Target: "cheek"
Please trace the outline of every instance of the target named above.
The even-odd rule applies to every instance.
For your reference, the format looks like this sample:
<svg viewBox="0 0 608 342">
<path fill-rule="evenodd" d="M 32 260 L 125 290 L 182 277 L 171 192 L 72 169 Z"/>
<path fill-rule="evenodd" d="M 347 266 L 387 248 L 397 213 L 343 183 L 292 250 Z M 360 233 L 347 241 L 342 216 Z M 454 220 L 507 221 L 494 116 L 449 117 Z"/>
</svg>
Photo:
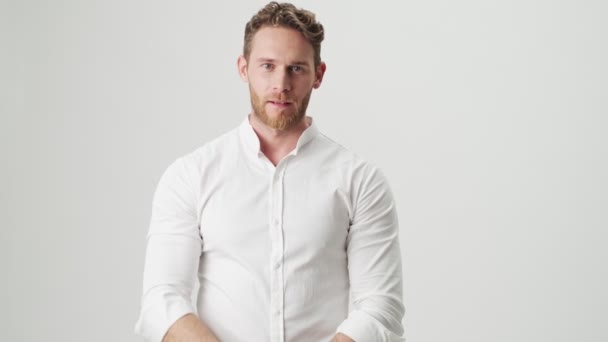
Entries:
<svg viewBox="0 0 608 342">
<path fill-rule="evenodd" d="M 258 76 L 256 77 L 250 77 L 249 79 L 249 83 L 252 89 L 253 89 L 258 93 L 260 93 L 266 90 L 268 82 L 263 78 Z"/>
<path fill-rule="evenodd" d="M 310 80 L 312 79 L 306 78 L 308 79 L 302 80 L 295 85 L 295 88 L 297 88 L 297 93 L 301 95 L 309 93 L 312 89 L 316 87 L 316 83 L 314 79 Z"/>
</svg>

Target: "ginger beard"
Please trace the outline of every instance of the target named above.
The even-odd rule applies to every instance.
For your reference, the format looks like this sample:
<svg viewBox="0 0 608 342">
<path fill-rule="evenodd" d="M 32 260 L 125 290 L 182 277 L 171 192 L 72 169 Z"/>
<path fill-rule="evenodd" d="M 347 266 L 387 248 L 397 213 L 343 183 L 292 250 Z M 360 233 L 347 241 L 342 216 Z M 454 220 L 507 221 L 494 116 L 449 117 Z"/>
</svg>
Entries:
<svg viewBox="0 0 608 342">
<path fill-rule="evenodd" d="M 254 115 L 267 126 L 274 129 L 285 131 L 297 125 L 305 116 L 307 107 L 311 96 L 312 90 L 302 99 L 301 103 L 297 103 L 296 99 L 290 98 L 282 94 L 278 98 L 266 99 L 261 99 L 250 86 L 249 88 L 250 92 L 251 103 Z M 278 117 L 270 117 L 265 109 L 268 102 L 273 100 L 280 101 L 288 101 L 292 104 L 278 113 Z"/>
</svg>

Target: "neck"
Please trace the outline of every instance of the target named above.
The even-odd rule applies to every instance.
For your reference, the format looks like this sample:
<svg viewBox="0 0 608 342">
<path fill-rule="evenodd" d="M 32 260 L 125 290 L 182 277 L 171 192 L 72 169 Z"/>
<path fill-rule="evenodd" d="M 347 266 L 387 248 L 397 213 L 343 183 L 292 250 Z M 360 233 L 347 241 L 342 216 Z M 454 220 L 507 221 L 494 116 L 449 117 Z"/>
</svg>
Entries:
<svg viewBox="0 0 608 342">
<path fill-rule="evenodd" d="M 269 127 L 265 124 L 255 115 L 251 114 L 249 118 L 250 123 L 260 141 L 260 148 L 262 152 L 275 166 L 288 154 L 296 147 L 298 140 L 302 134 L 310 124 L 310 119 L 304 116 L 297 124 L 290 128 L 285 130 L 279 130 Z"/>
</svg>

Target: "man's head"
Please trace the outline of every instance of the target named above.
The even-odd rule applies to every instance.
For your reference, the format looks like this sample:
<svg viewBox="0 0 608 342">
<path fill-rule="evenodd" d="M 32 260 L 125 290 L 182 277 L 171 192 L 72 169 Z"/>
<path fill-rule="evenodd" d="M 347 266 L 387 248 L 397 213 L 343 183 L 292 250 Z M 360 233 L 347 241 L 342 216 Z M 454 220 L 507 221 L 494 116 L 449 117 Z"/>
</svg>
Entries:
<svg viewBox="0 0 608 342">
<path fill-rule="evenodd" d="M 290 28 L 300 32 L 313 47 L 315 67 L 321 64 L 320 50 L 321 52 L 321 44 L 324 38 L 324 28 L 315 18 L 315 14 L 306 10 L 296 8 L 293 4 L 285 3 L 270 2 L 255 15 L 251 19 L 246 25 L 245 30 L 243 52 L 243 56 L 248 59 L 251 52 L 253 38 L 260 28 L 267 26 Z"/>
<path fill-rule="evenodd" d="M 321 60 L 320 55 L 321 43 L 324 37 L 323 26 L 316 21 L 313 13 L 296 7 L 290 4 L 271 2 L 259 11 L 247 24 L 245 30 L 243 54 L 238 61 L 239 72 L 243 80 L 249 83 L 253 114 L 269 127 L 280 130 L 288 130 L 300 122 L 305 115 L 312 89 L 320 86 L 326 66 Z"/>
</svg>

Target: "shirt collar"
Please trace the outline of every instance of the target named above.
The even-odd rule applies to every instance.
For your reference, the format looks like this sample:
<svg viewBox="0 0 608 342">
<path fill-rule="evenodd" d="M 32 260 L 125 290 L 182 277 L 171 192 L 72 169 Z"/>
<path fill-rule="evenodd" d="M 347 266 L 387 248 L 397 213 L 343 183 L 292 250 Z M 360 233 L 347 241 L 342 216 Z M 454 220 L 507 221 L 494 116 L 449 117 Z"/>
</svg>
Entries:
<svg viewBox="0 0 608 342">
<path fill-rule="evenodd" d="M 246 116 L 239 127 L 239 133 L 244 143 L 246 148 L 249 153 L 256 154 L 259 158 L 262 154 L 259 139 L 249 121 L 249 116 Z M 318 135 L 319 131 L 312 117 L 306 116 L 304 119 L 308 121 L 309 125 L 300 136 L 294 149 L 290 154 L 297 155 L 298 151 L 301 149 L 311 141 Z"/>
</svg>

